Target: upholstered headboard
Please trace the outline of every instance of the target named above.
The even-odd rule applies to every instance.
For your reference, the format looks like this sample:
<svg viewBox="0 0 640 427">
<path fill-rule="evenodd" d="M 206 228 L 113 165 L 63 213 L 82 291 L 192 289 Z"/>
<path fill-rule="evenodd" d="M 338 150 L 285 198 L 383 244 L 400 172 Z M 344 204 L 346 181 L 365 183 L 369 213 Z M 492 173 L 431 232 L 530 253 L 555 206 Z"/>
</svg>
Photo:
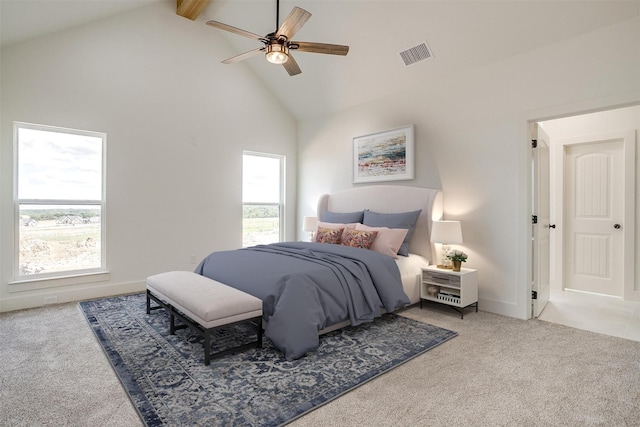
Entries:
<svg viewBox="0 0 640 427">
<path fill-rule="evenodd" d="M 317 214 L 319 219 L 324 210 L 335 212 L 352 212 L 367 209 L 381 213 L 397 213 L 413 211 L 422 209 L 417 221 L 414 233 L 409 244 L 409 252 L 421 255 L 433 263 L 432 248 L 429 237 L 433 221 L 442 219 L 443 213 L 443 199 L 441 190 L 425 188 L 389 185 L 376 185 L 353 188 L 331 194 L 322 195 L 318 201 Z"/>
</svg>

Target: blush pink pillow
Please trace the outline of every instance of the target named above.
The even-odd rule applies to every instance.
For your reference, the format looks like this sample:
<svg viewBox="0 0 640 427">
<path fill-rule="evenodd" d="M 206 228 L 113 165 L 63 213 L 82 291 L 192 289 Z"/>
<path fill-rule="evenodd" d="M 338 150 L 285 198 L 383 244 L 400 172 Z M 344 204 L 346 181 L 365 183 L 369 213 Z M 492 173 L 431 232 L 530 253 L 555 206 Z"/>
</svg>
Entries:
<svg viewBox="0 0 640 427">
<path fill-rule="evenodd" d="M 390 256 L 396 259 L 398 258 L 397 252 L 402 244 L 407 233 L 408 229 L 381 227 L 372 227 L 361 224 L 356 224 L 355 229 L 365 231 L 379 231 L 370 249 Z"/>
</svg>

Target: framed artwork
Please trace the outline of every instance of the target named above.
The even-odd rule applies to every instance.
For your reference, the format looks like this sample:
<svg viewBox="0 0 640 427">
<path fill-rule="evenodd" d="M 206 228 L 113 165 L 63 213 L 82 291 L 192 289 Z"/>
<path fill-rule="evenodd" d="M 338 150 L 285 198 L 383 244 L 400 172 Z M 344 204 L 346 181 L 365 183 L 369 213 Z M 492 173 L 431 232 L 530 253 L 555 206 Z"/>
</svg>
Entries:
<svg viewBox="0 0 640 427">
<path fill-rule="evenodd" d="M 353 138 L 353 183 L 360 183 L 414 179 L 414 132 L 413 125 L 403 127 Z"/>
</svg>

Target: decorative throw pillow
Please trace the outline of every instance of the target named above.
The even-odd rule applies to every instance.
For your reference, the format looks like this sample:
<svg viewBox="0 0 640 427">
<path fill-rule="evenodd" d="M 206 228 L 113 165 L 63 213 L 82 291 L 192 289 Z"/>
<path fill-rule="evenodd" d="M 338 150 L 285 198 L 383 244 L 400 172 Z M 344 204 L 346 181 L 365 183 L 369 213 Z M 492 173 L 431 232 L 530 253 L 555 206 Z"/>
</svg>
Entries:
<svg viewBox="0 0 640 427">
<path fill-rule="evenodd" d="M 319 227 L 317 232 L 315 242 L 319 243 L 340 244 L 342 235 L 344 228 L 338 228 L 334 229 Z"/>
<path fill-rule="evenodd" d="M 351 230 L 346 230 L 342 241 L 342 245 L 366 249 L 369 249 L 372 245 L 378 233 L 377 231 Z"/>
<path fill-rule="evenodd" d="M 396 259 L 398 258 L 397 253 L 405 238 L 408 232 L 408 229 L 381 227 L 371 227 L 361 224 L 357 224 L 355 230 L 374 231 L 379 232 L 370 249 L 390 256 Z"/>
<path fill-rule="evenodd" d="M 320 221 L 332 223 L 362 223 L 363 221 L 364 211 L 350 212 L 346 213 L 338 212 L 333 212 L 326 210 L 322 210 L 320 217 Z"/>
<path fill-rule="evenodd" d="M 342 239 L 344 239 L 344 233 L 347 230 L 356 228 L 356 223 L 337 223 L 323 222 L 319 221 L 317 224 L 318 230 L 319 228 L 336 229 L 341 228 L 345 231 L 343 231 Z"/>
<path fill-rule="evenodd" d="M 374 227 L 379 227 L 398 228 L 409 229 L 398 252 L 398 255 L 408 256 L 408 245 L 413 233 L 414 228 L 421 210 L 399 213 L 392 213 L 388 214 L 384 213 L 378 213 L 367 210 L 365 210 L 364 215 L 363 224 Z"/>
</svg>

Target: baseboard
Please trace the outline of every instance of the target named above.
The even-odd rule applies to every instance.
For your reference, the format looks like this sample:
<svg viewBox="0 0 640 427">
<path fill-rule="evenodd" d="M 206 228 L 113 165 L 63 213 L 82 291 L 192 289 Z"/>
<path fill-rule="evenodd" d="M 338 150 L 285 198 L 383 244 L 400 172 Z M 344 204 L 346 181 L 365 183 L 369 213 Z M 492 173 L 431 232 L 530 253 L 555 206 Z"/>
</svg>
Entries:
<svg viewBox="0 0 640 427">
<path fill-rule="evenodd" d="M 479 298 L 478 305 L 479 310 L 514 318 L 526 320 L 528 318 L 526 313 L 522 313 L 522 308 L 516 304 L 499 301 L 483 298 Z"/>
<path fill-rule="evenodd" d="M 46 292 L 40 292 L 27 295 L 20 295 L 4 299 L 0 299 L 0 313 L 49 305 L 100 298 L 138 292 L 143 292 L 146 288 L 146 281 L 141 281 L 116 284 L 94 284 L 80 288 L 64 289 L 57 289 Z M 480 298 L 479 305 L 480 310 L 515 318 L 526 319 L 519 311 L 517 305 L 498 301 Z"/>
<path fill-rule="evenodd" d="M 640 302 L 640 291 L 637 291 L 635 290 L 631 292 L 625 292 L 624 297 L 624 301 Z"/>
<path fill-rule="evenodd" d="M 42 306 L 100 298 L 144 291 L 146 288 L 146 281 L 138 281 L 118 284 L 101 284 L 97 283 L 77 288 L 62 289 L 64 288 L 51 289 L 41 292 L 30 293 L 27 295 L 18 295 L 9 297 L 4 299 L 0 299 L 0 313 L 31 308 L 42 307 Z"/>
</svg>

